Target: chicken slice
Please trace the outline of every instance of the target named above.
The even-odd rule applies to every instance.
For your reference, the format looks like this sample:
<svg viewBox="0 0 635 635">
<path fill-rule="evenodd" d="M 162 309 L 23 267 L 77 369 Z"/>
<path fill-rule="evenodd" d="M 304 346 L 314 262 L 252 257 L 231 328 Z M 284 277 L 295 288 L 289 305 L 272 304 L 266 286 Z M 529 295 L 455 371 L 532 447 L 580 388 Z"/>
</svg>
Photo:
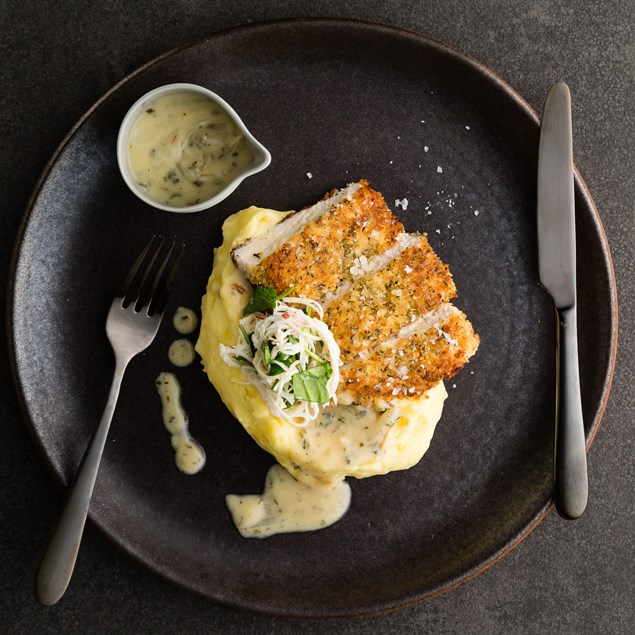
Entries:
<svg viewBox="0 0 635 635">
<path fill-rule="evenodd" d="M 380 342 L 373 348 L 362 352 L 351 362 L 341 367 L 338 399 L 341 404 L 357 404 L 370 406 L 380 410 L 386 410 L 394 400 L 411 397 L 418 398 L 438 382 L 453 377 L 478 349 L 479 338 L 466 316 L 453 305 L 446 303 L 420 317 L 393 336 Z"/>
<path fill-rule="evenodd" d="M 366 262 L 397 246 L 397 238 L 405 232 L 403 226 L 388 208 L 381 194 L 370 188 L 367 182 L 362 180 L 341 190 L 312 206 L 288 217 L 270 229 L 267 233 L 236 248 L 233 253 L 234 262 L 245 272 L 252 283 L 273 287 L 280 293 L 293 286 L 293 295 L 313 298 L 324 303 L 353 280 L 359 262 Z"/>
<path fill-rule="evenodd" d="M 427 312 L 456 296 L 456 288 L 448 268 L 433 251 L 425 235 L 419 234 L 410 234 L 407 241 L 401 241 L 407 247 L 399 256 L 385 263 L 382 268 L 356 280 L 346 294 L 335 300 L 328 306 L 324 318 L 339 345 L 342 363 L 347 363 L 362 351 L 387 338 Z"/>
</svg>

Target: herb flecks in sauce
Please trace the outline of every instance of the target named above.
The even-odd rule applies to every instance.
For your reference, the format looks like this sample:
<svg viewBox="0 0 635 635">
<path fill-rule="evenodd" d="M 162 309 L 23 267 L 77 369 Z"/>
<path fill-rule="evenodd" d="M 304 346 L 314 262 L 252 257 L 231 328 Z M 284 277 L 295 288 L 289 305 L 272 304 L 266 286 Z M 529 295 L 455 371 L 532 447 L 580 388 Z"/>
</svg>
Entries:
<svg viewBox="0 0 635 635">
<path fill-rule="evenodd" d="M 171 443 L 175 453 L 175 462 L 178 469 L 185 474 L 191 475 L 200 471 L 205 464 L 206 458 L 204 450 L 189 433 L 188 424 L 188 418 L 180 402 L 181 390 L 178 380 L 173 374 L 164 372 L 158 376 L 155 383 L 161 400 L 163 421 L 165 427 L 171 435 Z"/>
<path fill-rule="evenodd" d="M 154 200 L 172 207 L 182 207 L 211 198 L 223 189 L 237 176 L 250 166 L 253 161 L 253 155 L 238 127 L 231 117 L 210 98 L 191 91 L 174 92 L 160 98 L 140 115 L 131 132 L 128 149 L 129 164 L 135 179 L 142 189 Z"/>
<path fill-rule="evenodd" d="M 264 493 L 260 495 L 227 495 L 226 502 L 234 522 L 241 535 L 248 538 L 263 538 L 280 533 L 311 531 L 326 527 L 338 521 L 346 512 L 350 504 L 351 496 L 350 486 L 343 480 L 330 487 L 297 481 L 286 469 L 279 465 L 273 465 L 267 473 Z"/>
<path fill-rule="evenodd" d="M 191 364 L 194 360 L 196 356 L 193 343 L 187 339 L 181 338 L 174 341 L 170 346 L 168 350 L 168 358 L 172 364 L 178 367 L 185 367 Z"/>
<path fill-rule="evenodd" d="M 176 331 L 181 334 L 190 334 L 194 332 L 198 326 L 198 315 L 191 309 L 180 306 L 177 309 L 173 317 L 172 323 Z"/>
</svg>

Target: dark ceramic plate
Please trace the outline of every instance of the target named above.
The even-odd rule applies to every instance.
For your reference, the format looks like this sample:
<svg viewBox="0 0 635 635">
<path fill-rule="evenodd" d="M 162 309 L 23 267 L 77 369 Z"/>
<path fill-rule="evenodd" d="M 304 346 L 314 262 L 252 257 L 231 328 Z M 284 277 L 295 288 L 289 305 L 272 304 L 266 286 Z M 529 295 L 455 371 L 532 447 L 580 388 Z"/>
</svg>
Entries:
<svg viewBox="0 0 635 635">
<path fill-rule="evenodd" d="M 434 248 L 452 268 L 459 291 L 458 305 L 469 315 L 481 337 L 481 348 L 471 364 L 447 385 L 450 395 L 431 448 L 419 465 L 407 471 L 354 482 L 352 508 L 340 523 L 319 532 L 275 536 L 263 541 L 245 540 L 235 531 L 224 503 L 225 493 L 259 492 L 271 461 L 232 419 L 197 365 L 178 371 L 193 434 L 207 450 L 208 466 L 196 477 L 183 476 L 176 470 L 153 382 L 159 372 L 170 369 L 165 352 L 176 335 L 167 319 L 151 349 L 132 362 L 124 383 L 91 507 L 91 520 L 127 552 L 173 582 L 225 605 L 285 616 L 344 616 L 389 610 L 439 594 L 476 575 L 517 544 L 550 510 L 554 361 L 551 301 L 538 285 L 534 211 L 538 119 L 527 103 L 488 69 L 443 44 L 406 31 L 358 22 L 303 20 L 251 26 L 221 33 L 163 56 L 127 78 L 93 107 L 66 138 L 41 179 L 25 217 L 14 263 L 10 327 L 19 389 L 35 440 L 60 483 L 68 485 L 102 411 L 113 370 L 113 357 L 103 330 L 112 295 L 138 250 L 152 232 L 184 240 L 188 250 L 168 312 L 180 305 L 198 307 L 212 263 L 212 248 L 221 242 L 221 224 L 228 215 L 252 203 L 282 210 L 313 203 L 328 189 L 367 177 L 394 209 L 394 200 L 408 198 L 407 210 L 398 212 L 408 229 L 428 232 Z M 119 123 L 130 105 L 143 93 L 161 84 L 184 81 L 205 85 L 230 102 L 256 137 L 273 153 L 269 169 L 246 180 L 230 198 L 211 211 L 186 216 L 152 210 L 129 192 L 116 169 L 115 142 Z M 608 245 L 590 195 L 579 177 L 575 180 L 578 221 L 581 383 L 588 444 L 596 432 L 609 391 L 616 341 L 616 296 Z"/>
</svg>

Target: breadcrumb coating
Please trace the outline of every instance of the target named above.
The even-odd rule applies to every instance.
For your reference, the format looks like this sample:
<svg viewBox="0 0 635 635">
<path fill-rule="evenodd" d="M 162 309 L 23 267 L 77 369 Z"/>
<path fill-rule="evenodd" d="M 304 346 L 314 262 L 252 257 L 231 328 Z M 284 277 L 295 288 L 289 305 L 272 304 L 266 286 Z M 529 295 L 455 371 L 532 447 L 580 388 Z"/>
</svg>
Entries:
<svg viewBox="0 0 635 635">
<path fill-rule="evenodd" d="M 382 341 L 408 324 L 418 316 L 427 312 L 456 296 L 456 289 L 447 265 L 443 264 L 430 246 L 425 235 L 419 235 L 414 245 L 406 249 L 401 256 L 388 263 L 386 267 L 357 280 L 347 294 L 330 304 L 325 314 L 325 320 L 339 344 L 342 362 L 347 363 L 361 351 L 367 348 L 370 342 Z"/>
<path fill-rule="evenodd" d="M 392 401 L 409 397 L 418 398 L 441 380 L 451 378 L 463 367 L 477 350 L 480 340 L 466 316 L 457 309 L 444 321 L 410 337 L 387 340 L 340 369 L 340 386 L 338 396 L 341 404 L 352 403 L 372 406 L 380 410 L 386 409 Z"/>
<path fill-rule="evenodd" d="M 361 186 L 351 197 L 332 207 L 330 211 L 306 226 L 261 263 L 250 275 L 252 282 L 274 287 L 279 294 L 292 286 L 294 295 L 321 300 L 330 292 L 334 292 L 341 282 L 353 278 L 351 271 L 356 259 L 373 257 L 382 253 L 395 244 L 397 238 L 405 229 L 388 208 L 381 194 L 370 188 L 366 181 L 361 181 Z"/>
<path fill-rule="evenodd" d="M 303 225 L 285 242 L 245 271 L 252 283 L 275 288 L 279 294 L 292 287 L 294 295 L 317 300 L 325 305 L 324 318 L 340 348 L 341 363 L 338 397 L 341 403 L 367 405 L 383 411 L 398 399 L 418 398 L 440 381 L 454 376 L 476 351 L 479 345 L 479 338 L 465 314 L 447 303 L 458 294 L 450 271 L 433 250 L 425 234 L 405 234 L 403 226 L 388 208 L 382 196 L 362 180 L 353 194 L 334 204 L 317 218 Z M 337 193 L 329 191 L 323 201 Z M 274 247 L 267 236 L 264 241 Z"/>
</svg>

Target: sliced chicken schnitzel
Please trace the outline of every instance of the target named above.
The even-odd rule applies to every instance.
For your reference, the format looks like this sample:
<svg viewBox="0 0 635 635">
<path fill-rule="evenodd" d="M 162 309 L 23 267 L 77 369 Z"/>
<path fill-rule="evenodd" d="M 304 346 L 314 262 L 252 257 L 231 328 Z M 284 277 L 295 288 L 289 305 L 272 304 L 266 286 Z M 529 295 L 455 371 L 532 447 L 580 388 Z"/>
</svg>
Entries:
<svg viewBox="0 0 635 635">
<path fill-rule="evenodd" d="M 388 408 L 392 400 L 419 397 L 439 381 L 453 376 L 478 349 L 479 339 L 465 315 L 448 302 L 457 295 L 449 268 L 437 257 L 424 234 L 408 234 L 389 209 L 380 193 L 373 190 L 365 180 L 328 195 L 315 205 L 288 216 L 264 234 L 239 245 L 231 255 L 253 284 L 274 287 L 279 294 L 292 287 L 294 295 L 318 300 L 325 308 L 324 318 L 340 348 L 342 367 L 338 395 L 341 403 L 371 405 L 380 410 Z"/>
</svg>

